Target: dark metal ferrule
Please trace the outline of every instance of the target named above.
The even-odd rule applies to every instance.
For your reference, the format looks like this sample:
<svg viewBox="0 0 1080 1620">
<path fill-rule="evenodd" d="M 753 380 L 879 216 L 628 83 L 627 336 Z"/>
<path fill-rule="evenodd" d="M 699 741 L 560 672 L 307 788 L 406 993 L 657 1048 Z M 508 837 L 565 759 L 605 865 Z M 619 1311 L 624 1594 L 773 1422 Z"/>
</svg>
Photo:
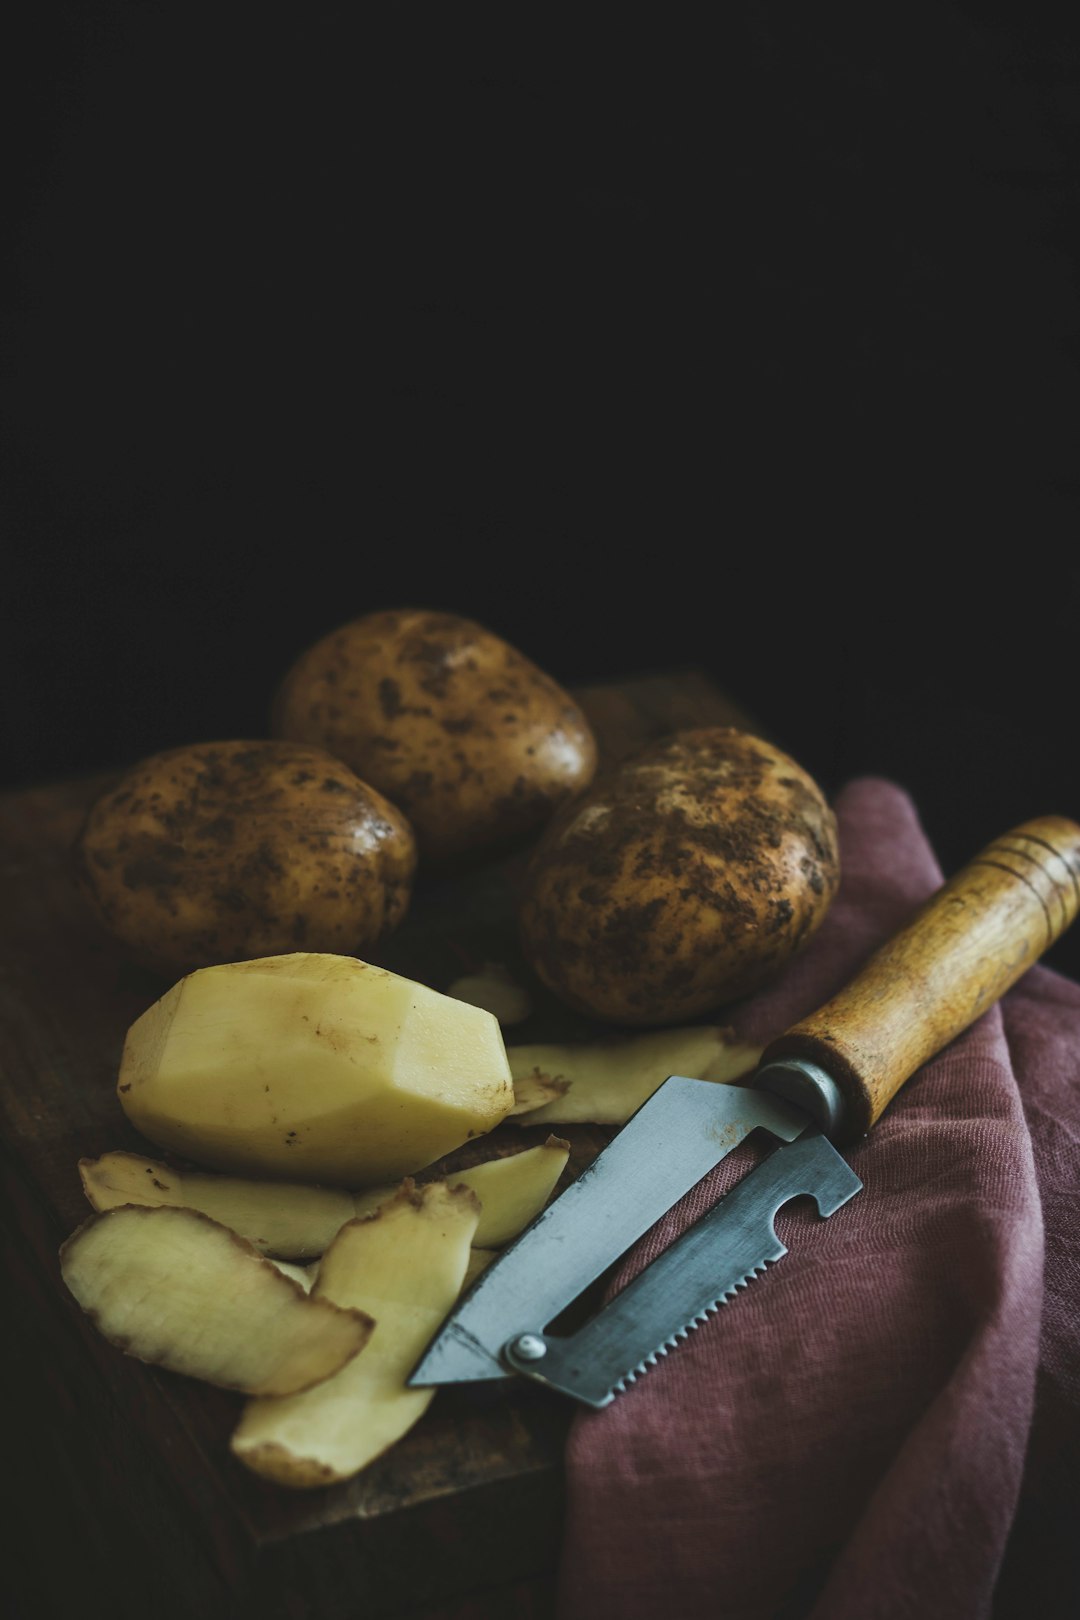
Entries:
<svg viewBox="0 0 1080 1620">
<path fill-rule="evenodd" d="M 812 1117 L 826 1136 L 833 1138 L 844 1124 L 846 1108 L 843 1096 L 834 1079 L 822 1068 L 808 1059 L 786 1058 L 767 1063 L 754 1077 L 754 1087 L 766 1090 L 803 1109 Z"/>
</svg>

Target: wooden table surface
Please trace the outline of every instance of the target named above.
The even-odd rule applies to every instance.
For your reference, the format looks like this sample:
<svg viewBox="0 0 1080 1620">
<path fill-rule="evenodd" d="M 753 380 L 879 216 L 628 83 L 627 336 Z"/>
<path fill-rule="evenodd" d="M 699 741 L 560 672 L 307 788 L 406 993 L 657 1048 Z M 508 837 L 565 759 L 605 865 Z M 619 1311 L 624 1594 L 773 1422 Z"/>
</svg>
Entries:
<svg viewBox="0 0 1080 1620">
<path fill-rule="evenodd" d="M 72 882 L 70 853 L 85 811 L 110 778 L 98 776 L 9 794 L 0 801 L 0 1153 L 5 1203 L 4 1240 L 15 1305 L 4 1340 L 17 1501 L 7 1517 L 6 1575 L 12 1620 L 59 1616 L 87 1603 L 116 1617 L 319 1620 L 403 1614 L 473 1620 L 550 1613 L 562 1512 L 562 1452 L 572 1411 L 538 1388 L 513 1384 L 440 1391 L 429 1412 L 403 1441 L 348 1484 L 310 1492 L 288 1492 L 252 1477 L 227 1451 L 241 1398 L 125 1358 L 96 1334 L 59 1281 L 58 1244 L 89 1214 L 76 1171 L 79 1158 L 123 1147 L 147 1150 L 117 1106 L 114 1083 L 126 1028 L 168 985 L 130 965 L 86 913 Z M 444 990 L 470 960 L 498 960 L 525 976 L 515 941 L 513 904 L 518 858 L 418 889 L 407 920 L 379 956 L 381 964 Z M 677 671 L 579 691 L 608 762 L 646 740 L 690 724 L 755 724 L 698 672 Z M 596 1030 L 537 990 L 534 1012 L 513 1040 L 573 1038 Z M 570 1173 L 579 1173 L 604 1140 L 596 1130 L 575 1129 Z"/>
</svg>

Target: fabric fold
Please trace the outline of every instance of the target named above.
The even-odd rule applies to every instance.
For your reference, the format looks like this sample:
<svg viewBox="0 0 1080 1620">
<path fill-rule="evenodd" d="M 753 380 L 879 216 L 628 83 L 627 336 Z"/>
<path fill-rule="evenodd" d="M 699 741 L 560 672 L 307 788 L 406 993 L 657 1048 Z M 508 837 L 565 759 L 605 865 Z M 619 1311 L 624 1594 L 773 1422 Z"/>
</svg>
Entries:
<svg viewBox="0 0 1080 1620">
<path fill-rule="evenodd" d="M 1020 1503 L 1043 1483 L 1024 1468 L 1030 1435 L 1055 1456 L 1037 1407 L 1047 1390 L 1062 1411 L 1080 1409 L 1076 1338 L 1077 1266 L 1072 1260 L 1080 1166 L 1080 987 L 1040 968 L 923 1069 L 849 1157 L 866 1190 L 828 1222 L 801 1201 L 780 1212 L 776 1230 L 791 1252 L 604 1411 L 576 1416 L 567 1450 L 567 1509 L 559 1603 L 560 1620 L 639 1617 L 844 1620 L 959 1620 L 1005 1613 L 1026 1584 L 1009 1546 Z M 837 799 L 843 873 L 840 892 L 816 940 L 779 980 L 732 1013 L 740 1037 L 764 1042 L 828 999 L 943 880 L 909 797 L 892 783 L 861 779 Z M 761 1151 L 745 1143 L 670 1212 L 625 1261 L 613 1286 L 619 1289 L 749 1169 Z M 1057 1588 L 1075 1607 L 1037 1610 L 1041 1617 L 1077 1612 L 1072 1545 L 1055 1547 L 1056 1574 L 1039 1573 L 1046 1603 Z M 1047 1266 L 1049 1327 L 1044 1318 L 1044 1252 L 1056 1256 Z"/>
</svg>

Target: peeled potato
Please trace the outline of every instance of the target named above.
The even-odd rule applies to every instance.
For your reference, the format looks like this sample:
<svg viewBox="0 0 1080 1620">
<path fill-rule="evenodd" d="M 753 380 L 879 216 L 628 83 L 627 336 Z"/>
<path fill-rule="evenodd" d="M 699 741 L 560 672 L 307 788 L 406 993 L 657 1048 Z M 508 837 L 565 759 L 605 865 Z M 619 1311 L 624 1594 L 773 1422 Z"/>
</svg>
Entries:
<svg viewBox="0 0 1080 1620">
<path fill-rule="evenodd" d="M 92 1217 L 66 1241 L 59 1252 L 64 1283 L 106 1339 L 139 1360 L 248 1394 L 283 1395 L 309 1388 L 337 1372 L 363 1349 L 372 1331 L 372 1319 L 359 1310 L 339 1308 L 325 1298 L 314 1298 L 232 1231 L 193 1210 L 126 1206 Z"/>
<path fill-rule="evenodd" d="M 207 965 L 298 950 L 365 953 L 395 929 L 408 907 L 417 858 L 413 832 L 396 806 L 325 751 L 302 744 L 264 739 L 214 743 L 168 750 L 138 764 L 92 806 L 77 848 L 82 886 L 100 920 L 139 962 L 171 977 Z"/>
<path fill-rule="evenodd" d="M 516 1096 L 526 1095 L 524 1088 L 531 1085 L 541 1100 L 536 1109 L 513 1109 L 514 1123 L 524 1126 L 578 1123 L 623 1124 L 671 1074 L 719 1082 L 734 1081 L 756 1067 L 762 1049 L 736 1041 L 729 1030 L 713 1024 L 655 1031 L 580 1044 L 536 1044 L 507 1048 Z M 551 1086 L 554 1095 L 544 1096 L 545 1086 Z"/>
<path fill-rule="evenodd" d="M 400 1439 L 426 1411 L 435 1389 L 411 1389 L 404 1382 L 461 1293 L 479 1212 L 474 1194 L 437 1181 L 422 1189 L 405 1188 L 372 1217 L 347 1223 L 323 1258 L 312 1297 L 371 1314 L 377 1323 L 365 1352 L 314 1391 L 281 1399 L 249 1402 L 230 1443 L 234 1453 L 249 1469 L 279 1484 L 301 1488 L 321 1486 L 351 1477 Z"/>
<path fill-rule="evenodd" d="M 498 1022 L 491 1014 L 355 958 L 313 953 L 295 954 L 202 969 L 179 982 L 130 1028 L 123 1050 L 117 1095 L 131 1122 L 154 1144 L 212 1168 L 353 1188 L 395 1180 L 435 1161 L 468 1139 L 493 1129 L 513 1105 L 513 1090 Z"/>
<path fill-rule="evenodd" d="M 372 613 L 342 626 L 305 651 L 285 677 L 274 703 L 274 730 L 278 735 L 324 747 L 401 808 L 415 831 L 422 861 L 445 863 L 512 845 L 534 833 L 560 805 L 589 783 L 596 766 L 596 744 L 584 713 L 566 691 L 508 643 L 476 622 L 448 612 L 405 609 Z"/>
</svg>

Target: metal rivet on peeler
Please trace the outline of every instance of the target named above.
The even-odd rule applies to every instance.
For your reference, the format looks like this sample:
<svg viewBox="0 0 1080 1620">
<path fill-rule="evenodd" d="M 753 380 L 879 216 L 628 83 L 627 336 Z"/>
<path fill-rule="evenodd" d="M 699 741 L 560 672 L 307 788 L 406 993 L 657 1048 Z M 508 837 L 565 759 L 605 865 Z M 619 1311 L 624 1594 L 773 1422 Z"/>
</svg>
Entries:
<svg viewBox="0 0 1080 1620">
<path fill-rule="evenodd" d="M 515 1355 L 522 1360 L 529 1361 L 535 1361 L 545 1357 L 548 1348 L 542 1338 L 532 1334 L 523 1334 L 511 1342 L 510 1348 Z"/>
</svg>

